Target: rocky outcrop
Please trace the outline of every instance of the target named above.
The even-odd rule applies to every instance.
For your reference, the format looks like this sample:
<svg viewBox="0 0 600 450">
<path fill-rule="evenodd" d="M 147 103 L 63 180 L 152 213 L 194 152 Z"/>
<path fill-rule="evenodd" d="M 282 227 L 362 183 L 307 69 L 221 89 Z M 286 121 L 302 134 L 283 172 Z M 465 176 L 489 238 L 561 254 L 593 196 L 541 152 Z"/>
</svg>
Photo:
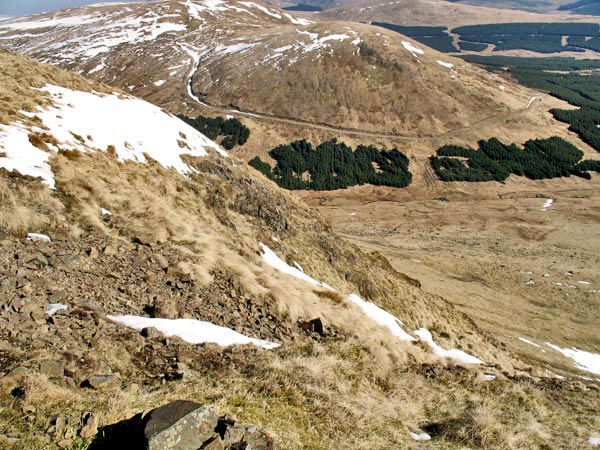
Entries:
<svg viewBox="0 0 600 450">
<path fill-rule="evenodd" d="M 253 425 L 239 424 L 228 415 L 220 416 L 214 409 L 202 404 L 185 400 L 178 400 L 155 409 L 143 416 L 139 414 L 130 419 L 102 428 L 89 448 L 95 450 L 121 449 L 134 450 L 196 450 L 200 449 L 221 450 L 276 450 L 273 438 Z"/>
</svg>

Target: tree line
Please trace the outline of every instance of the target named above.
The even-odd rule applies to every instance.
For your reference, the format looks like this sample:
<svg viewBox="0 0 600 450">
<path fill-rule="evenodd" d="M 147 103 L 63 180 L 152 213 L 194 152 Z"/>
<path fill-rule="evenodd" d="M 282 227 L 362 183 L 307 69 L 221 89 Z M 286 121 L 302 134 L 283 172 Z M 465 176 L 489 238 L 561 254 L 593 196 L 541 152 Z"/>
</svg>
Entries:
<svg viewBox="0 0 600 450">
<path fill-rule="evenodd" d="M 355 150 L 343 143 L 334 139 L 320 143 L 316 148 L 305 140 L 295 141 L 288 144 L 278 146 L 270 150 L 269 155 L 277 162 L 273 168 L 258 157 L 253 158 L 249 164 L 277 183 L 281 187 L 288 189 L 332 190 L 345 188 L 356 185 L 367 184 L 397 187 L 407 187 L 412 180 L 412 175 L 408 169 L 409 161 L 405 155 L 395 148 L 391 150 L 379 149 L 374 146 L 359 145 Z"/>
<path fill-rule="evenodd" d="M 545 139 L 528 140 L 522 149 L 515 144 L 505 145 L 496 138 L 478 141 L 478 150 L 467 147 L 448 145 L 444 146 L 437 150 L 437 155 L 430 157 L 431 166 L 442 181 L 465 181 L 469 182 L 496 181 L 500 182 L 504 181 L 512 174 L 523 176 L 533 180 L 561 177 L 567 177 L 573 175 L 587 179 L 591 178 L 590 171 L 600 172 L 600 163 L 592 160 L 581 161 L 584 154 L 581 150 L 558 136 Z"/>
<path fill-rule="evenodd" d="M 200 115 L 195 118 L 191 118 L 183 115 L 178 115 L 179 118 L 212 140 L 216 140 L 219 136 L 224 136 L 220 144 L 227 150 L 231 150 L 234 146 L 238 145 L 242 146 L 246 143 L 250 135 L 250 129 L 242 124 L 237 118 L 224 118 L 220 116 L 212 118 Z"/>
</svg>

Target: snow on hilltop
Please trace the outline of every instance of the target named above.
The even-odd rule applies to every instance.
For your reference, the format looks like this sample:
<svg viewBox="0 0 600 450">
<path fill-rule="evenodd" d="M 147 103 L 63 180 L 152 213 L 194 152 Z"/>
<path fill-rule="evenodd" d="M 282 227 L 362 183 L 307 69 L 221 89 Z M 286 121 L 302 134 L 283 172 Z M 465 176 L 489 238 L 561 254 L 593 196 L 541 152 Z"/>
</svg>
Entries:
<svg viewBox="0 0 600 450">
<path fill-rule="evenodd" d="M 49 153 L 32 145 L 29 138 L 30 133 L 35 132 L 50 134 L 58 141 L 57 145 L 46 143 L 50 150 L 111 151 L 122 161 L 130 160 L 142 163 L 147 163 L 146 155 L 167 168 L 173 168 L 184 175 L 192 169 L 182 161 L 181 155 L 206 156 L 208 150 L 213 150 L 227 157 L 226 152 L 215 143 L 179 119 L 144 101 L 132 97 L 115 94 L 106 95 L 72 90 L 54 85 L 47 85 L 41 90 L 50 94 L 54 105 L 34 113 L 22 112 L 26 116 L 39 118 L 46 129 L 36 127 L 28 128 L 20 123 L 0 126 L 0 166 L 10 171 L 15 170 L 22 174 L 42 178 L 47 185 L 54 188 L 54 178 L 48 162 Z"/>
</svg>

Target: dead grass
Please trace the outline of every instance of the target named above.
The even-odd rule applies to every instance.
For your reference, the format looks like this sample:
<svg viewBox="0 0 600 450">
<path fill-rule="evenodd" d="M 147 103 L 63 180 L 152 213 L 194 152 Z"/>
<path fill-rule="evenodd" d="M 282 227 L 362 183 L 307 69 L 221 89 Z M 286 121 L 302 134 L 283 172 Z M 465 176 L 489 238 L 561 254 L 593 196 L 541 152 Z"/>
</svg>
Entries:
<svg viewBox="0 0 600 450">
<path fill-rule="evenodd" d="M 303 449 L 367 449 L 412 448 L 409 432 L 427 431 L 433 437 L 432 448 L 447 449 L 471 448 L 508 449 L 581 448 L 589 430 L 589 423 L 575 419 L 577 413 L 589 415 L 586 410 L 598 400 L 598 392 L 563 392 L 564 400 L 558 400 L 552 392 L 543 391 L 528 383 L 510 380 L 479 384 L 469 371 L 439 370 L 436 378 L 428 378 L 413 369 L 405 370 L 397 366 L 383 377 L 372 372 L 377 355 L 370 354 L 356 338 L 344 342 L 289 346 L 283 351 L 257 354 L 255 359 L 238 368 L 208 373 L 190 382 L 173 382 L 158 388 L 150 387 L 133 392 L 116 388 L 108 391 L 74 390 L 59 387 L 42 376 L 31 373 L 24 382 L 24 397 L 13 401 L 17 407 L 3 410 L 15 430 L 28 423 L 39 429 L 46 428 L 48 419 L 58 413 L 68 418 L 68 426 L 64 436 L 74 439 L 72 448 L 80 448 L 78 417 L 87 409 L 99 412 L 101 425 L 111 424 L 175 399 L 187 399 L 208 403 L 222 413 L 227 412 L 239 420 L 255 424 L 273 434 L 280 448 L 288 450 Z M 20 449 L 57 448 L 52 436 L 32 432 L 20 441 Z M 7 420 L 0 430 L 6 431 Z"/>
<path fill-rule="evenodd" d="M 343 304 L 344 300 L 343 298 L 338 292 L 329 290 L 314 290 L 313 292 L 319 297 L 325 299 L 327 299 L 337 304 Z"/>
</svg>

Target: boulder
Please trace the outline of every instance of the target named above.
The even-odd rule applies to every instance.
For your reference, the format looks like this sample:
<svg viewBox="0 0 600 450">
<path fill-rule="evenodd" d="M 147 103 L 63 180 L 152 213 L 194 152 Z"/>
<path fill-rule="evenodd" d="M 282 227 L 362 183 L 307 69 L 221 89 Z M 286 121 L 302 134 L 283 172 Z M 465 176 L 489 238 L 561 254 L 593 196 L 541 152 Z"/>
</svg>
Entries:
<svg viewBox="0 0 600 450">
<path fill-rule="evenodd" d="M 160 407 L 150 412 L 144 431 L 148 450 L 195 450 L 203 447 L 205 443 L 215 440 L 218 436 L 215 430 L 219 417 L 215 411 L 204 405 L 191 401 L 179 400 Z"/>
<path fill-rule="evenodd" d="M 83 439 L 88 439 L 96 435 L 98 426 L 98 416 L 91 412 L 87 412 L 82 415 L 81 419 L 81 423 L 82 427 L 80 431 L 80 437 Z"/>
<path fill-rule="evenodd" d="M 201 449 L 212 450 L 276 450 L 272 437 L 252 425 L 238 424 L 228 415 L 220 416 L 214 409 L 202 404 L 185 400 L 178 400 L 154 409 L 145 415 L 139 414 L 129 419 L 102 428 L 97 434 L 89 449 L 94 450 L 113 450 L 117 449 L 136 450 L 197 450 Z"/>
<path fill-rule="evenodd" d="M 64 370 L 65 366 L 63 361 L 46 360 L 40 363 L 40 372 L 50 378 L 59 378 L 64 376 Z"/>
</svg>

